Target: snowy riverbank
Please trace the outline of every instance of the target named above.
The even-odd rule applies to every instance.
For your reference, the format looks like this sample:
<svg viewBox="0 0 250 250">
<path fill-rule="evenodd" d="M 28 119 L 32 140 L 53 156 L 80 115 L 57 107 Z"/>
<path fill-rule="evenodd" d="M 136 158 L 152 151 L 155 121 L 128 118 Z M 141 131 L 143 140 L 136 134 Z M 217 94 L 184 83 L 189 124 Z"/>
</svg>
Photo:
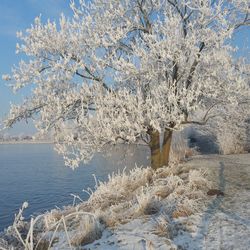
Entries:
<svg viewBox="0 0 250 250">
<path fill-rule="evenodd" d="M 89 191 L 90 197 L 88 201 L 60 210 L 53 210 L 34 219 L 30 224 L 26 224 L 20 220 L 16 222 L 15 228 L 9 228 L 2 237 L 2 249 L 10 249 L 11 245 L 18 249 L 23 249 L 25 244 L 27 249 L 49 249 L 99 249 L 217 249 L 221 247 L 225 249 L 246 249 L 249 244 L 250 223 L 249 219 L 250 203 L 250 154 L 245 155 L 221 156 L 216 155 L 206 156 L 196 156 L 191 160 L 177 167 L 159 169 L 155 174 L 150 168 L 144 169 L 139 168 L 132 170 L 129 174 L 123 173 L 111 176 L 107 183 L 98 183 L 94 192 Z M 225 196 L 208 196 L 207 193 L 211 188 L 221 190 Z M 21 235 L 23 243 L 19 240 Z M 16 232 L 20 232 L 20 237 Z"/>
</svg>

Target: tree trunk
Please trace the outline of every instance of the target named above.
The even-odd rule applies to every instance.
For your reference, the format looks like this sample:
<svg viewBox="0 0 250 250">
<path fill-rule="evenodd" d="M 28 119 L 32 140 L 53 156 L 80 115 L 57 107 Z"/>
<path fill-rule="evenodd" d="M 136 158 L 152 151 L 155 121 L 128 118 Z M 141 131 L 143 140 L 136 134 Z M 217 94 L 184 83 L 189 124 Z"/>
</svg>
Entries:
<svg viewBox="0 0 250 250">
<path fill-rule="evenodd" d="M 149 147 L 150 145 L 151 155 L 151 166 L 153 169 L 157 169 L 161 167 L 166 166 L 168 165 L 170 152 L 172 135 L 172 131 L 170 130 L 166 130 L 163 136 L 163 139 L 162 146 L 161 148 L 160 141 L 160 133 L 157 131 L 150 132 L 151 141 L 150 142 Z"/>
<path fill-rule="evenodd" d="M 172 136 L 173 131 L 171 130 L 166 130 L 164 133 L 162 148 L 161 155 L 161 167 L 164 166 L 168 166 L 170 153 L 171 146 Z"/>
<path fill-rule="evenodd" d="M 151 140 L 149 146 L 150 146 L 151 154 L 151 166 L 153 169 L 157 169 L 157 168 L 161 167 L 161 158 L 160 141 L 160 135 L 158 131 L 154 131 L 150 133 Z"/>
</svg>

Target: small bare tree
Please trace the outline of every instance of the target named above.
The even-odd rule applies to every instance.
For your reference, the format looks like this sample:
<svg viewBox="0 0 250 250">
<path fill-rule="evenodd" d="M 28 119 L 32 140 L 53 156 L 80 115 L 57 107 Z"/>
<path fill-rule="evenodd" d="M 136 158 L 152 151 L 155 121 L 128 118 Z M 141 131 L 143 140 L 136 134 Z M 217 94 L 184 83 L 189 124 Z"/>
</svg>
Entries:
<svg viewBox="0 0 250 250">
<path fill-rule="evenodd" d="M 34 118 L 39 131 L 45 133 L 52 130 L 56 143 L 56 149 L 64 155 L 66 164 L 74 168 L 82 161 L 88 161 L 95 152 L 103 150 L 109 145 L 123 142 L 135 143 L 142 139 L 151 148 L 151 162 L 154 169 L 168 164 L 172 132 L 181 128 L 186 124 L 204 124 L 213 117 L 212 108 L 231 104 L 238 105 L 239 101 L 249 97 L 248 76 L 244 74 L 246 67 L 245 60 L 238 64 L 233 57 L 234 48 L 229 42 L 236 29 L 250 24 L 248 0 L 190 0 L 186 1 L 172 0 L 101 0 L 85 1 L 81 0 L 77 3 L 71 2 L 71 8 L 74 14 L 72 18 L 60 17 L 59 24 L 49 21 L 43 25 L 39 16 L 25 34 L 19 33 L 22 44 L 17 46 L 17 51 L 25 54 L 31 59 L 25 62 L 21 61 L 18 67 L 13 69 L 11 76 L 5 74 L 4 79 L 11 81 L 14 91 L 31 84 L 34 86 L 32 94 L 20 105 L 11 107 L 9 115 L 4 122 L 8 128 L 21 119 Z M 193 114 L 198 108 L 205 112 L 199 120 L 193 120 Z"/>
</svg>

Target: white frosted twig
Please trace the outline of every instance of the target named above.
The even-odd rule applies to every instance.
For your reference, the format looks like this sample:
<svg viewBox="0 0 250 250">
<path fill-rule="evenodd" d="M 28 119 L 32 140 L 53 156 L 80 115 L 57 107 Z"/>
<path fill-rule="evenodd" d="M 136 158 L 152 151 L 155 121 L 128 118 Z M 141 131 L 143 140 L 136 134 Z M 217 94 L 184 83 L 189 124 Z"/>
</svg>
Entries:
<svg viewBox="0 0 250 250">
<path fill-rule="evenodd" d="M 64 216 L 62 216 L 62 219 L 64 227 L 65 232 L 69 246 L 71 250 L 72 250 L 72 248 L 70 240 L 68 233 L 67 228 L 65 221 Z"/>
</svg>

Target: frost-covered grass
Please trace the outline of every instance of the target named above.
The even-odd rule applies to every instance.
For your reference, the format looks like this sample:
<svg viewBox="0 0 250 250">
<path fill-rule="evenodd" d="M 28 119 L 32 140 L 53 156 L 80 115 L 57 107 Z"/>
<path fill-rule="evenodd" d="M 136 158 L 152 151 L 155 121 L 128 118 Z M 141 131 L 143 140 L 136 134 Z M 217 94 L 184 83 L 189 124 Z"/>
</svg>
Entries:
<svg viewBox="0 0 250 250">
<path fill-rule="evenodd" d="M 20 220 L 7 230 L 6 235 L 10 236 L 4 239 L 7 240 L 14 237 L 18 243 L 20 249 L 46 249 L 50 247 L 57 249 L 73 249 L 77 247 L 91 243 L 102 237 L 103 232 L 113 232 L 123 225 L 129 225 L 134 221 L 138 220 L 148 221 L 155 220 L 151 224 L 151 233 L 157 237 L 166 237 L 171 240 L 175 230 L 173 221 L 182 217 L 188 217 L 202 210 L 204 206 L 205 194 L 209 187 L 209 183 L 201 172 L 197 170 L 190 170 L 172 165 L 172 167 L 164 168 L 154 171 L 150 168 L 141 168 L 137 167 L 129 172 L 124 171 L 110 175 L 108 181 L 104 182 L 96 181 L 96 187 L 94 191 L 88 191 L 90 196 L 88 200 L 77 205 L 66 207 L 62 210 L 56 209 L 31 220 L 29 224 Z"/>
</svg>

